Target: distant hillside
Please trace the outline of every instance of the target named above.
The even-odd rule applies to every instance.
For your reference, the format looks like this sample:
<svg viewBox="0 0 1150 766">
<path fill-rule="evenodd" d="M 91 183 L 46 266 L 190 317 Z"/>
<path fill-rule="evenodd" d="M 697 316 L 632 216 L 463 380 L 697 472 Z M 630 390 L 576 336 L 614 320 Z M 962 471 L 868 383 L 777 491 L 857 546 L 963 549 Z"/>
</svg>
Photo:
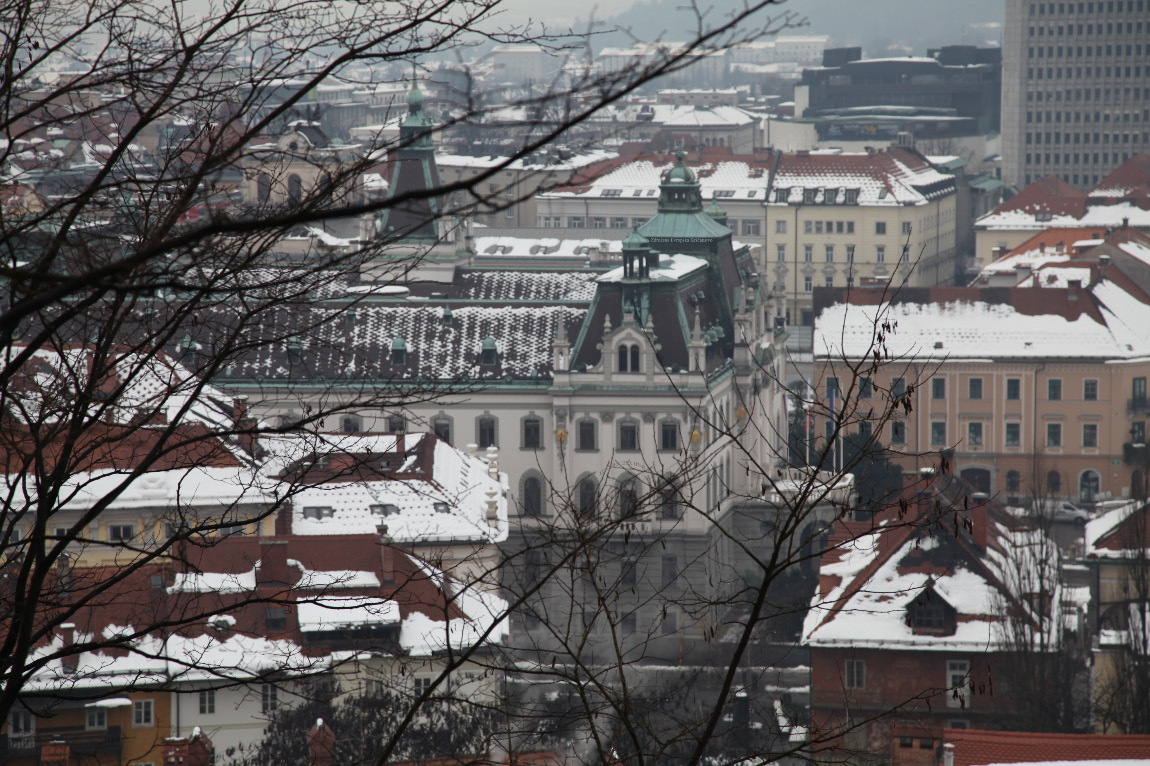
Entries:
<svg viewBox="0 0 1150 766">
<path fill-rule="evenodd" d="M 999 43 L 1003 18 L 1003 0 L 966 0 L 956 3 L 937 0 L 794 0 L 776 5 L 772 13 L 779 15 L 790 12 L 808 23 L 784 34 L 829 34 L 836 46 L 861 45 L 868 57 L 908 53 L 921 54 L 929 47 L 962 43 L 986 46 Z M 695 28 L 692 13 L 681 9 L 689 5 L 685 0 L 639 0 L 632 7 L 616 16 L 603 19 L 609 28 L 631 29 L 640 39 L 682 40 Z M 715 26 L 734 9 L 742 7 L 742 0 L 714 0 L 706 19 Z M 594 43 L 597 49 L 610 45 L 627 45 L 631 40 L 624 32 L 599 36 Z"/>
</svg>

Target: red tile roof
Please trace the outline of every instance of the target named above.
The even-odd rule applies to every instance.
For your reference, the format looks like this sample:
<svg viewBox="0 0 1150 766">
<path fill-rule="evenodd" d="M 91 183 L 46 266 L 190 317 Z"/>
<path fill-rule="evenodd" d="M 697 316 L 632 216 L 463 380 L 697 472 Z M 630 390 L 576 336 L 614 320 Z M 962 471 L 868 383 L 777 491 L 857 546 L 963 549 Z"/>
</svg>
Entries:
<svg viewBox="0 0 1150 766">
<path fill-rule="evenodd" d="M 1144 759 L 1150 757 L 1150 735 L 1115 735 L 1014 732 L 967 729 L 943 729 L 943 741 L 954 744 L 954 766 L 981 766 L 987 764 L 1093 760 Z"/>
<path fill-rule="evenodd" d="M 1049 175 L 1033 182 L 1011 198 L 995 209 L 994 213 L 1017 211 L 1034 214 L 1039 213 L 1049 213 L 1056 216 L 1069 216 L 1080 219 L 1084 214 L 1086 209 L 1087 195 L 1071 186 L 1056 175 Z"/>
<path fill-rule="evenodd" d="M 1128 159 L 1116 168 L 1090 191 L 1090 196 L 1108 197 L 1131 200 L 1144 209 L 1150 208 L 1150 153 L 1141 153 Z"/>
</svg>

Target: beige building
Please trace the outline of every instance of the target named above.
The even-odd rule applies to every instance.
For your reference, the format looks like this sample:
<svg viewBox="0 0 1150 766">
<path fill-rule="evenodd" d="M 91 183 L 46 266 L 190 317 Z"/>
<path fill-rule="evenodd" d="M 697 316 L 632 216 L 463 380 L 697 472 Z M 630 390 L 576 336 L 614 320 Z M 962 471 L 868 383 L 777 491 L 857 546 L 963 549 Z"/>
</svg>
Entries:
<svg viewBox="0 0 1150 766">
<path fill-rule="evenodd" d="M 802 151 L 778 154 L 771 168 L 766 204 L 765 249 L 766 275 L 776 294 L 784 296 L 791 323 L 812 324 L 812 292 L 815 287 L 851 287 L 870 280 L 896 285 L 929 286 L 954 284 L 958 262 L 956 254 L 956 178 L 939 170 L 913 148 L 893 147 L 885 150 L 856 153 Z"/>
<path fill-rule="evenodd" d="M 1048 270 L 1028 287 L 907 289 L 889 301 L 876 290 L 821 293 L 815 327 L 816 440 L 859 434 L 871 436 L 907 469 L 938 465 L 940 454 L 948 454 L 953 470 L 985 493 L 1002 495 L 1008 503 L 1026 496 L 1068 497 L 1085 503 L 1135 494 L 1145 478 L 1129 460 L 1130 444 L 1144 441 L 1148 413 L 1146 382 L 1150 372 L 1150 342 L 1144 330 L 1150 323 L 1147 296 L 1121 274 L 1103 275 L 1097 264 L 1078 262 L 1071 268 Z M 909 393 L 909 408 L 881 418 L 891 399 Z M 865 367 L 878 348 L 884 360 L 876 374 Z M 887 328 L 882 346 L 875 340 L 875 329 Z"/>
</svg>

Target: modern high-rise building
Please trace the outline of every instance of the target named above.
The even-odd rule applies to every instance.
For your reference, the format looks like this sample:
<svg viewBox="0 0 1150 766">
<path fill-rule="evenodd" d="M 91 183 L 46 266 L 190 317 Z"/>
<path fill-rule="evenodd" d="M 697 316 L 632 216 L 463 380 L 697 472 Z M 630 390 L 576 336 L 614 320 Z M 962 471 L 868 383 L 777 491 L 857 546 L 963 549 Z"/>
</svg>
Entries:
<svg viewBox="0 0 1150 766">
<path fill-rule="evenodd" d="M 1091 188 L 1124 160 L 1150 148 L 1150 2 L 1146 0 L 1109 0 L 1090 2 L 1033 2 L 1029 0 L 1006 0 L 1003 85 L 1002 89 L 1003 181 L 1020 188 L 1041 177 L 1054 173 L 1079 189 Z"/>
</svg>

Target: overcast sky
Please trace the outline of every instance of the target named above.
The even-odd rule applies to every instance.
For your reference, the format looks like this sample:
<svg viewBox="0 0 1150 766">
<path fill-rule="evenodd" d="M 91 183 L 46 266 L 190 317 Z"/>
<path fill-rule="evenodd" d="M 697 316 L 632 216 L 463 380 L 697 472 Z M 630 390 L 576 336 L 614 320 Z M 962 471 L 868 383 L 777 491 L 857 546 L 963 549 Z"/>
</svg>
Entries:
<svg viewBox="0 0 1150 766">
<path fill-rule="evenodd" d="M 789 0 L 776 6 L 779 12 L 790 11 L 805 17 L 809 23 L 789 34 L 828 34 L 836 45 L 862 45 L 869 56 L 885 55 L 889 46 L 908 48 L 914 53 L 923 53 L 927 47 L 964 42 L 982 46 L 999 43 L 1003 13 L 1003 0 L 822 0 Z M 503 0 L 507 20 L 533 18 L 553 24 L 569 24 L 578 20 L 585 21 L 593 12 L 596 19 L 618 18 L 646 39 L 657 37 L 664 28 L 674 26 L 674 17 L 685 18 L 687 14 L 678 8 L 688 5 L 687 0 Z M 713 0 L 717 10 L 742 4 L 742 0 Z"/>
</svg>

